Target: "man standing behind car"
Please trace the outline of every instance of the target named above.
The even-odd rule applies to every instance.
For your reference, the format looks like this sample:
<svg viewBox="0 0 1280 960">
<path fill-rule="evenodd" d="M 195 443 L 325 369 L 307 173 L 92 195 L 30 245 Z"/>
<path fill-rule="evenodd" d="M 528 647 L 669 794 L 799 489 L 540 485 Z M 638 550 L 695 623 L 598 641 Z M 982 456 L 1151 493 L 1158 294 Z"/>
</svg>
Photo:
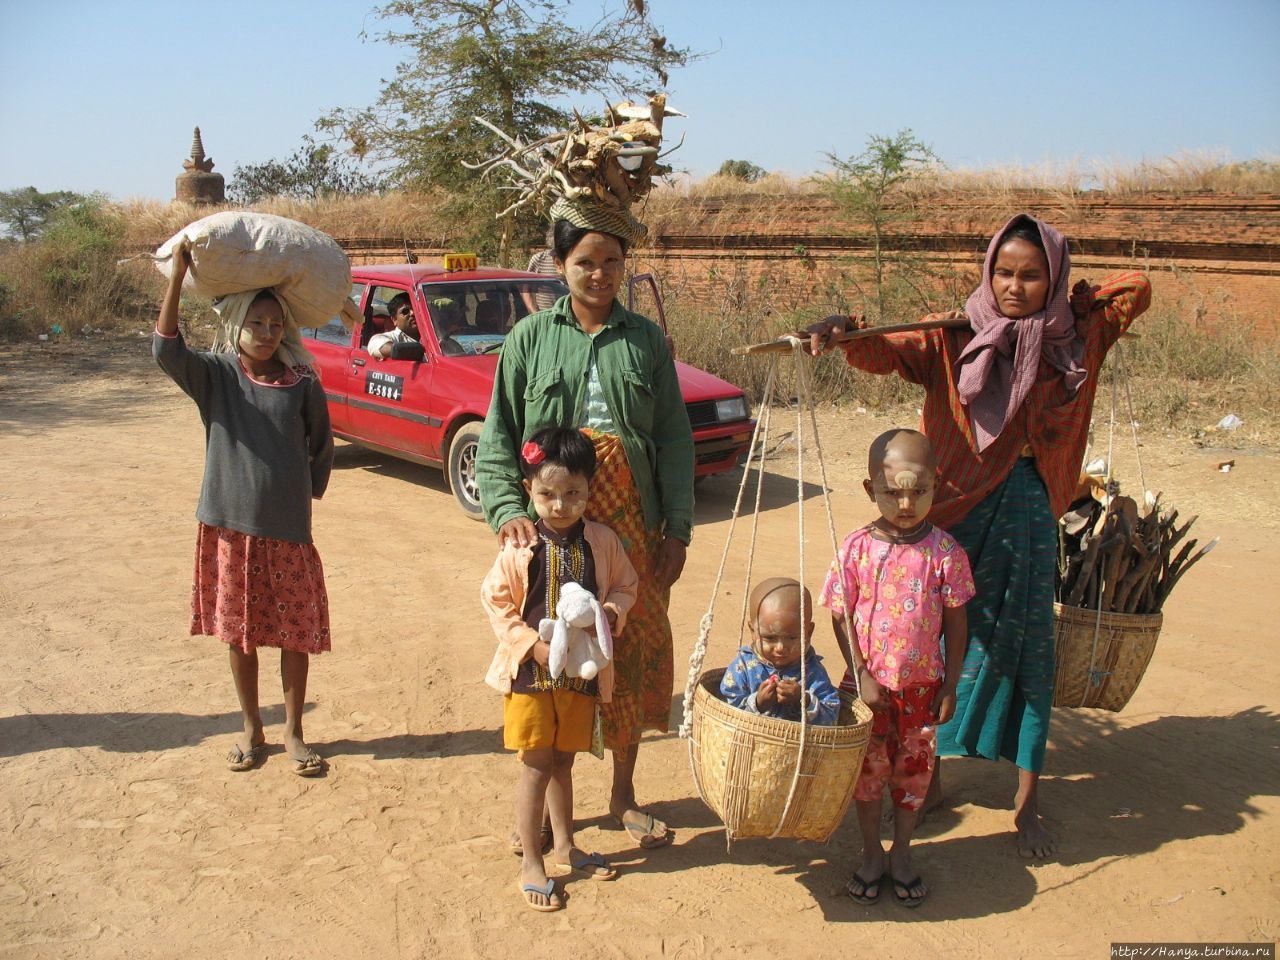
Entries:
<svg viewBox="0 0 1280 960">
<path fill-rule="evenodd" d="M 394 325 L 391 330 L 374 335 L 369 341 L 367 349 L 371 357 L 384 359 L 395 358 L 401 352 L 395 350 L 396 345 L 406 343 L 418 344 L 420 333 L 408 293 L 398 293 L 387 304 L 388 313 Z"/>
</svg>

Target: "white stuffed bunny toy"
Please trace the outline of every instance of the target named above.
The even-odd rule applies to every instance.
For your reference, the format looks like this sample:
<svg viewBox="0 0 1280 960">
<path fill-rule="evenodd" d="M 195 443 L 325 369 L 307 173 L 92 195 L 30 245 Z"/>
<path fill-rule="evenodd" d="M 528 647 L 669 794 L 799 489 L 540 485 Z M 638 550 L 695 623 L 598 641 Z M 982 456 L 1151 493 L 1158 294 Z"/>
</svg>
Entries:
<svg viewBox="0 0 1280 960">
<path fill-rule="evenodd" d="M 611 630 L 603 607 L 592 594 L 575 582 L 569 581 L 560 587 L 555 619 L 542 619 L 539 625 L 539 636 L 550 644 L 548 667 L 552 677 L 559 677 L 563 671 L 568 676 L 589 680 L 595 678 L 599 672 L 612 658 L 613 651 Z M 586 630 L 594 623 L 595 629 L 594 637 Z"/>
</svg>

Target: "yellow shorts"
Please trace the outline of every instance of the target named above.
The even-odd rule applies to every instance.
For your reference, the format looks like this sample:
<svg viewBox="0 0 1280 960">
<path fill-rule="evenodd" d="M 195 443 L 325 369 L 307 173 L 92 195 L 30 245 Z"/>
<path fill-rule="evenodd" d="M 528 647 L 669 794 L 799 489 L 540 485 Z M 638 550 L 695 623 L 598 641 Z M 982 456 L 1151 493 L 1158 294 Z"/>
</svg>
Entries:
<svg viewBox="0 0 1280 960">
<path fill-rule="evenodd" d="M 504 705 L 504 744 L 506 748 L 516 750 L 534 750 L 551 748 L 563 752 L 586 752 L 590 750 L 595 714 L 595 698 L 568 689 L 556 689 L 551 691 L 532 693 L 515 693 L 506 695 Z"/>
</svg>

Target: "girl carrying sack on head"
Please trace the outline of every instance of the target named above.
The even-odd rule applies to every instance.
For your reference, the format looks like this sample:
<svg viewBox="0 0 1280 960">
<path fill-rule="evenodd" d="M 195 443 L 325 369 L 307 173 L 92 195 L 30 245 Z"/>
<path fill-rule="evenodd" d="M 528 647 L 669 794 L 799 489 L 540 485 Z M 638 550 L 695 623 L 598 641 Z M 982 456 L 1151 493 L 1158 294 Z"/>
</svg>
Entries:
<svg viewBox="0 0 1280 960">
<path fill-rule="evenodd" d="M 323 495 L 330 476 L 334 444 L 324 392 L 287 303 L 271 288 L 235 293 L 214 303 L 223 324 L 212 353 L 189 350 L 178 328 L 178 309 L 183 281 L 191 265 L 190 242 L 184 235 L 172 242 L 168 284 L 152 344 L 157 364 L 197 403 L 206 432 L 206 462 L 197 513 L 198 526 L 190 633 L 214 636 L 228 644 L 232 674 L 245 725 L 226 757 L 229 770 L 250 771 L 265 757 L 266 742 L 258 699 L 258 647 L 279 647 L 285 706 L 284 746 L 295 774 L 308 777 L 323 774 L 327 764 L 304 740 L 302 722 L 310 655 L 330 650 L 327 597 L 320 557 L 311 539 L 311 500 Z"/>
</svg>

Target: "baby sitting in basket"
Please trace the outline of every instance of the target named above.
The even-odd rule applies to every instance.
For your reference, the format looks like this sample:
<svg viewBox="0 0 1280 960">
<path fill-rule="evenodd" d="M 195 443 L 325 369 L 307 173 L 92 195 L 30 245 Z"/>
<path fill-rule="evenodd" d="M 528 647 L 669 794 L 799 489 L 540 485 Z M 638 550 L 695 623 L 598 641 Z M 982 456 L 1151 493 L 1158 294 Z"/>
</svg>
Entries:
<svg viewBox="0 0 1280 960">
<path fill-rule="evenodd" d="M 723 675 L 720 688 L 723 698 L 731 705 L 752 713 L 789 720 L 799 720 L 802 701 L 809 724 L 835 725 L 841 706 L 838 692 L 832 685 L 820 658 L 809 644 L 813 633 L 812 602 L 809 591 L 794 579 L 774 577 L 760 582 L 752 592 L 748 607 L 748 624 L 752 639 L 751 645 L 742 647 Z M 801 657 L 806 650 L 804 658 L 804 688 L 801 687 Z"/>
</svg>

